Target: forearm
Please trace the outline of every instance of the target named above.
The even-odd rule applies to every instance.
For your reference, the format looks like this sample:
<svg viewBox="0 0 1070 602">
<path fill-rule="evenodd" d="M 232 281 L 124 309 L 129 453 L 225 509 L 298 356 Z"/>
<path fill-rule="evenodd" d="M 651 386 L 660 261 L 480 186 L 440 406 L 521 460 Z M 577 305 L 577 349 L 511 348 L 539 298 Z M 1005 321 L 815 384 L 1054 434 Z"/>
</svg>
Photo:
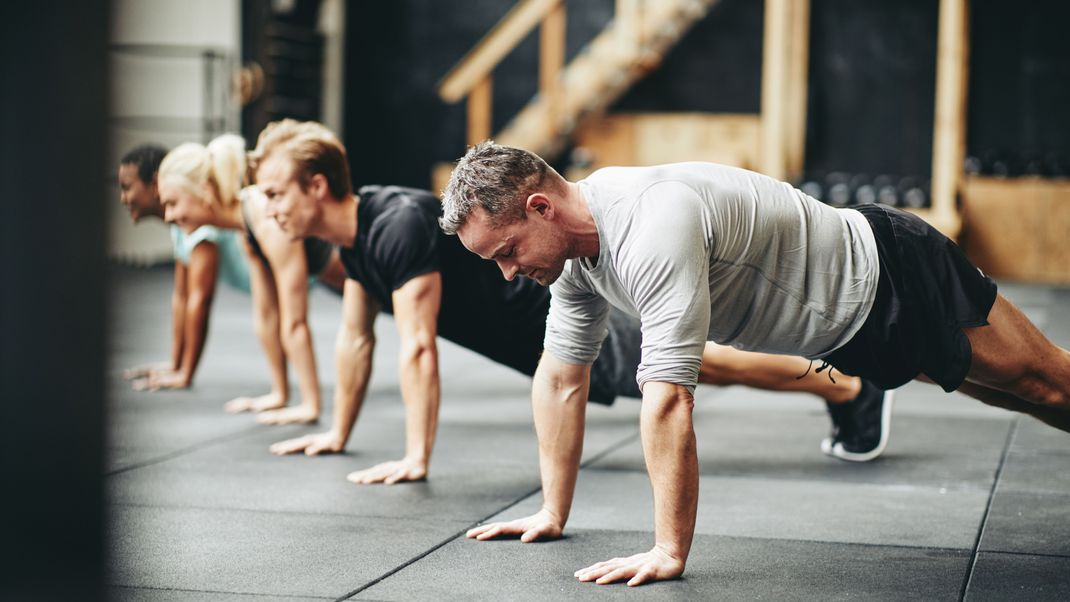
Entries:
<svg viewBox="0 0 1070 602">
<path fill-rule="evenodd" d="M 311 404 L 318 412 L 320 403 L 320 394 L 318 378 L 316 371 L 313 345 L 310 331 L 306 322 L 302 320 L 292 322 L 285 327 L 282 339 L 287 358 L 294 367 L 297 374 L 302 403 Z"/>
<path fill-rule="evenodd" d="M 186 298 L 177 291 L 173 294 L 172 301 L 172 342 L 171 365 L 172 370 L 177 372 L 182 369 L 183 353 L 184 346 Z"/>
<path fill-rule="evenodd" d="M 403 344 L 400 361 L 400 372 L 401 392 L 406 408 L 406 457 L 427 464 L 430 458 L 435 439 L 440 401 L 440 383 L 439 379 L 437 345 L 432 341 L 428 344 Z"/>
<path fill-rule="evenodd" d="M 273 314 L 266 310 L 258 307 L 255 325 L 256 334 L 267 359 L 271 376 L 273 392 L 281 397 L 283 403 L 288 399 L 289 393 L 286 357 L 284 353 L 279 330 L 279 323 L 277 314 Z"/>
<path fill-rule="evenodd" d="M 347 442 L 364 401 L 372 369 L 373 352 L 375 343 L 373 338 L 349 339 L 343 335 L 339 339 L 336 348 L 337 383 L 335 390 L 333 431 L 343 446 Z"/>
<path fill-rule="evenodd" d="M 191 384 L 202 353 L 207 334 L 211 302 L 211 297 L 205 297 L 198 295 L 191 295 L 188 299 L 185 312 L 185 324 L 183 342 L 183 356 L 181 364 L 180 375 L 186 386 Z"/>
<path fill-rule="evenodd" d="M 682 562 L 686 562 L 694 533 L 698 495 L 698 466 L 695 435 L 692 420 L 693 397 L 687 389 L 678 385 L 651 382 L 645 385 L 641 419 L 641 434 L 644 453 L 654 495 L 656 546 Z"/>
<path fill-rule="evenodd" d="M 569 516 L 581 459 L 585 422 L 587 383 L 568 385 L 540 366 L 533 381 L 533 410 L 536 433 L 538 438 L 540 470 L 544 500 L 543 508 L 553 514 L 563 528 Z"/>
</svg>

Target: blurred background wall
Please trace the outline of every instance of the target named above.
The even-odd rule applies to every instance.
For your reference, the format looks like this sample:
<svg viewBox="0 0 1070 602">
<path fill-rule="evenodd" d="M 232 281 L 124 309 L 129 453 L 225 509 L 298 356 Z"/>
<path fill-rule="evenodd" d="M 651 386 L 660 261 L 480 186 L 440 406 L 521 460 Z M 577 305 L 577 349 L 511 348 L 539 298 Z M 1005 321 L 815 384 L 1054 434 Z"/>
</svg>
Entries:
<svg viewBox="0 0 1070 602">
<path fill-rule="evenodd" d="M 222 131 L 241 131 L 251 145 L 265 123 L 283 117 L 324 120 L 348 145 L 355 183 L 390 183 L 439 189 L 452 161 L 463 153 L 471 127 L 471 89 L 458 101 L 442 94 L 447 76 L 529 7 L 540 16 L 494 62 L 487 77 L 486 135 L 511 142 L 525 111 L 545 96 L 539 76 L 556 3 L 561 5 L 561 72 L 564 76 L 629 15 L 651 26 L 644 43 L 658 36 L 672 38 L 661 50 L 635 54 L 641 68 L 592 71 L 563 85 L 565 98 L 585 94 L 575 80 L 595 80 L 609 92 L 590 93 L 588 109 L 566 112 L 561 130 L 567 133 L 548 155 L 554 165 L 576 177 L 605 164 L 646 164 L 691 158 L 733 163 L 791 181 L 819 199 L 839 206 L 878 201 L 913 209 L 979 253 L 978 260 L 995 273 L 1026 279 L 1070 281 L 1038 263 L 1024 272 L 1007 258 L 985 217 L 1012 210 L 1004 196 L 1034 199 L 1030 215 L 1054 212 L 1061 227 L 1063 209 L 1051 206 L 1067 194 L 1058 185 L 1070 172 L 1070 53 L 1060 31 L 1070 19 L 1070 3 L 1059 0 L 1022 0 L 1011 5 L 993 0 L 571 0 L 403 0 L 347 3 L 342 0 L 195 0 L 188 2 L 117 0 L 109 54 L 115 77 L 111 126 L 115 141 L 111 159 L 136 142 L 155 141 L 171 146 L 185 140 L 206 141 Z M 168 239 L 161 224 L 132 229 L 117 204 L 112 209 L 110 255 L 135 262 L 167 261 Z M 1025 227 L 1010 237 L 1012 249 L 1033 244 L 1035 257 L 1065 257 L 1060 247 Z M 960 47 L 941 58 L 942 15 L 957 7 Z M 940 80 L 961 92 L 947 96 L 951 113 L 937 111 Z M 788 155 L 779 167 L 768 162 L 773 145 Z M 960 65 L 958 72 L 940 76 L 940 60 Z M 946 153 L 934 154 L 941 130 L 956 130 L 944 138 Z M 700 13 L 696 19 L 673 17 L 667 8 Z M 769 128 L 780 110 L 787 127 Z M 950 164 L 935 178 L 933 166 Z"/>
</svg>

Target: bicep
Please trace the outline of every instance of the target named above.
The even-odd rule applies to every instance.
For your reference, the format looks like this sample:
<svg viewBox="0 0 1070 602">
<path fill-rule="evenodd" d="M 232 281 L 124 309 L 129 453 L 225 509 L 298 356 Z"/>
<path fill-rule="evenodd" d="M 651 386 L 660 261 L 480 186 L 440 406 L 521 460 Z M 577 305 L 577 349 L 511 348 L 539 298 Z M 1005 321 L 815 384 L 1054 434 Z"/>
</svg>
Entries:
<svg viewBox="0 0 1070 602">
<path fill-rule="evenodd" d="M 363 286 L 355 280 L 347 278 L 343 286 L 342 317 L 342 324 L 343 332 L 348 332 L 355 336 L 371 337 L 373 333 L 374 322 L 379 310 L 379 306 L 367 293 Z"/>
<path fill-rule="evenodd" d="M 441 303 L 442 289 L 441 272 L 431 272 L 410 279 L 403 285 L 393 292 L 392 297 L 395 319 L 401 336 L 429 336 L 432 341 L 437 333 L 437 321 Z"/>
<path fill-rule="evenodd" d="M 600 346 L 607 333 L 608 327 L 609 304 L 604 298 L 583 288 L 566 277 L 561 277 L 551 288 L 552 293 L 544 338 L 544 348 L 557 359 L 573 364 L 591 364 L 599 353 Z"/>
</svg>

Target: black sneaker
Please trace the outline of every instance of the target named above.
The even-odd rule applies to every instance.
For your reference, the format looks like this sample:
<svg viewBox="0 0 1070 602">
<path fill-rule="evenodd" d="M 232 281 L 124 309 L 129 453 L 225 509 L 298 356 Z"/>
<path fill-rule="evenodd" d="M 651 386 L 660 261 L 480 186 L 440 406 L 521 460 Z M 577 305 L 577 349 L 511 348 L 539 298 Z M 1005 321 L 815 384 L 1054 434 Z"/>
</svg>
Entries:
<svg viewBox="0 0 1070 602">
<path fill-rule="evenodd" d="M 826 454 L 843 460 L 855 462 L 866 462 L 877 458 L 885 449 L 889 436 L 891 415 L 895 390 L 883 391 L 863 378 L 860 392 L 852 401 L 844 403 L 836 403 L 826 402 L 833 425 L 831 436 L 821 441 L 821 450 Z"/>
</svg>

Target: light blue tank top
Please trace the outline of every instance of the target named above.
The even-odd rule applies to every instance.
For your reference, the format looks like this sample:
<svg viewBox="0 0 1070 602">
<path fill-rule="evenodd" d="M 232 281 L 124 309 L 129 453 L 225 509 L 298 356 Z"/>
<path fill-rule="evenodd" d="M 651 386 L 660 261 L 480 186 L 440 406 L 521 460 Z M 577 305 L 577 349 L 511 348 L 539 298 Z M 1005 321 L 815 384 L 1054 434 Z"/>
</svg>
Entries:
<svg viewBox="0 0 1070 602">
<path fill-rule="evenodd" d="M 215 244 L 219 250 L 220 265 L 219 270 L 221 279 L 229 285 L 246 293 L 251 291 L 249 270 L 243 251 L 240 247 L 239 232 L 235 230 L 223 229 L 208 225 L 201 226 L 188 235 L 175 225 L 171 225 L 174 258 L 188 265 L 192 251 L 199 244 L 206 241 Z"/>
</svg>

